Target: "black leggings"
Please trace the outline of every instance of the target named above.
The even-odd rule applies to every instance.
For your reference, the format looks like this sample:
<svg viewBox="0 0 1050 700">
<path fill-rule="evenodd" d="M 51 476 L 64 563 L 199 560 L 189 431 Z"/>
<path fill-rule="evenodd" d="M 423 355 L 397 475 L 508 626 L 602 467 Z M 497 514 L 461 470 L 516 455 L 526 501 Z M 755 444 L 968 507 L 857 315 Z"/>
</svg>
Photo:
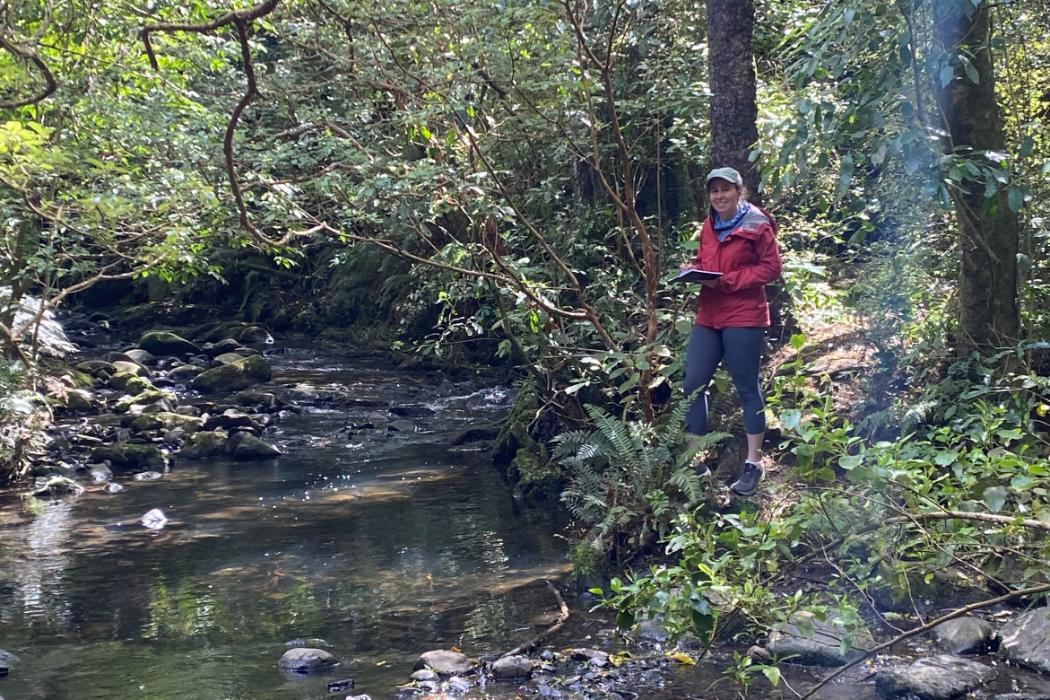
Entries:
<svg viewBox="0 0 1050 700">
<path fill-rule="evenodd" d="M 708 414 L 707 388 L 720 361 L 724 359 L 740 399 L 745 429 L 748 434 L 758 434 L 764 432 L 766 427 L 764 407 L 758 376 L 765 328 L 749 327 L 716 329 L 699 325 L 694 325 L 688 342 L 683 387 L 687 397 L 700 390 L 699 394 L 686 413 L 685 422 L 686 431 L 700 436 L 706 431 Z"/>
</svg>

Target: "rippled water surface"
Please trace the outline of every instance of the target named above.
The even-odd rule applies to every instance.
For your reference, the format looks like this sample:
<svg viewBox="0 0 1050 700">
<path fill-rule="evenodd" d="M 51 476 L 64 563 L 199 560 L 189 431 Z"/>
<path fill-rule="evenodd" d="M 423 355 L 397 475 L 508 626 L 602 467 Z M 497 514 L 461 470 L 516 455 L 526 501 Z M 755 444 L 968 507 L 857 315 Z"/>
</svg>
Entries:
<svg viewBox="0 0 1050 700">
<path fill-rule="evenodd" d="M 277 460 L 253 463 L 177 461 L 173 470 L 157 482 L 134 482 L 118 474 L 123 493 L 90 492 L 73 501 L 39 502 L 31 516 L 14 496 L 0 503 L 0 647 L 20 656 L 11 677 L 0 679 L 0 693 L 9 698 L 195 698 L 326 697 L 323 681 L 284 680 L 275 665 L 290 639 L 322 638 L 345 663 L 334 673 L 355 677 L 359 691 L 385 698 L 406 676 L 421 650 L 455 645 L 476 654 L 508 649 L 534 633 L 535 619 L 553 604 L 541 581 L 566 573 L 560 514 L 549 510 L 519 510 L 486 452 L 450 445 L 463 430 L 492 423 L 506 410 L 507 390 L 477 381 L 451 381 L 435 373 L 399 373 L 384 366 L 297 351 L 275 356 L 275 385 L 302 384 L 349 400 L 310 400 L 302 414 L 285 416 L 268 436 L 288 453 Z M 151 532 L 136 522 L 144 512 L 160 507 L 171 521 L 161 532 Z M 384 429 L 393 420 L 411 421 L 397 433 Z M 387 412 L 388 403 L 415 417 L 400 418 Z M 375 425 L 348 435 L 347 423 Z"/>
</svg>

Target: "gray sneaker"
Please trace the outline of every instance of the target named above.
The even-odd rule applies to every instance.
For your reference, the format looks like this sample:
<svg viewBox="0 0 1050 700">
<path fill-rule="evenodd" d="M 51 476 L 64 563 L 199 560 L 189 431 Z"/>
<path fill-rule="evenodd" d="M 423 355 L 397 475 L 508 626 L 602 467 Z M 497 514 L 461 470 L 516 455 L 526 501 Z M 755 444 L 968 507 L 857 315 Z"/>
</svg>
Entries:
<svg viewBox="0 0 1050 700">
<path fill-rule="evenodd" d="M 748 461 L 745 461 L 741 472 L 737 479 L 730 486 L 731 491 L 739 495 L 746 496 L 753 494 L 764 477 L 765 472 L 762 465 Z"/>
</svg>

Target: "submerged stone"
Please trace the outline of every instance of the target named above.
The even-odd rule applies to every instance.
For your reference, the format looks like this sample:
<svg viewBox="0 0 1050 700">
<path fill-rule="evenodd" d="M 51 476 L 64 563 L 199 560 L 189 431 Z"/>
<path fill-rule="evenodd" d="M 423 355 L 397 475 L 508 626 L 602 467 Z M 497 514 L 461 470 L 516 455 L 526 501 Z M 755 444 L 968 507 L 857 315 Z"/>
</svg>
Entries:
<svg viewBox="0 0 1050 700">
<path fill-rule="evenodd" d="M 338 664 L 339 660 L 329 652 L 321 649 L 303 647 L 289 649 L 279 658 L 278 666 L 283 670 L 300 674 L 311 674 L 329 668 Z"/>
<path fill-rule="evenodd" d="M 116 467 L 133 468 L 139 468 L 149 466 L 158 466 L 164 464 L 164 456 L 160 449 L 151 444 L 146 444 L 119 442 L 112 445 L 99 447 L 92 451 L 91 457 L 94 462 L 107 461 Z"/>
<path fill-rule="evenodd" d="M 442 676 L 450 676 L 470 672 L 474 669 L 474 665 L 467 656 L 459 652 L 448 650 L 433 650 L 424 653 L 420 656 L 414 668 L 418 670 L 428 668 Z"/>
<path fill-rule="evenodd" d="M 875 642 L 866 628 L 851 633 L 841 623 L 819 619 L 809 611 L 799 611 L 786 623 L 776 626 L 770 634 L 766 648 L 772 655 L 795 664 L 839 666 L 855 660 L 874 647 Z"/>
<path fill-rule="evenodd" d="M 516 656 L 504 657 L 496 660 L 492 665 L 492 672 L 494 677 L 498 680 L 511 680 L 527 678 L 531 675 L 535 666 L 535 662 L 525 656 L 517 655 Z"/>
<path fill-rule="evenodd" d="M 224 454 L 229 436 L 223 431 L 203 431 L 191 434 L 185 447 L 179 452 L 179 456 L 188 459 L 201 459 Z"/>
<path fill-rule="evenodd" d="M 876 689 L 880 696 L 886 698 L 906 698 L 910 700 L 949 700 L 965 694 L 993 680 L 998 673 L 995 669 L 975 661 L 946 654 L 916 660 L 912 663 L 889 666 L 878 670 L 875 680 Z"/>
<path fill-rule="evenodd" d="M 237 432 L 228 440 L 226 452 L 235 459 L 242 460 L 254 460 L 275 458 L 282 455 L 281 451 L 275 446 L 247 432 Z"/>
</svg>

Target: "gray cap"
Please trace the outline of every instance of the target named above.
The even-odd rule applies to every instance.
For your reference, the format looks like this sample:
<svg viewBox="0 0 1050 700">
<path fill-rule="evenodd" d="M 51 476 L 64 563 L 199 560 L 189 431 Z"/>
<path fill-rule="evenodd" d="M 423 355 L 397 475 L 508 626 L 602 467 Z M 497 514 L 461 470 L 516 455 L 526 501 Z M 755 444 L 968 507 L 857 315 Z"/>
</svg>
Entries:
<svg viewBox="0 0 1050 700">
<path fill-rule="evenodd" d="M 723 179 L 739 187 L 743 185 L 743 181 L 742 177 L 738 171 L 731 167 L 722 167 L 711 170 L 708 174 L 706 179 L 706 183 L 710 183 L 714 179 Z"/>
</svg>

